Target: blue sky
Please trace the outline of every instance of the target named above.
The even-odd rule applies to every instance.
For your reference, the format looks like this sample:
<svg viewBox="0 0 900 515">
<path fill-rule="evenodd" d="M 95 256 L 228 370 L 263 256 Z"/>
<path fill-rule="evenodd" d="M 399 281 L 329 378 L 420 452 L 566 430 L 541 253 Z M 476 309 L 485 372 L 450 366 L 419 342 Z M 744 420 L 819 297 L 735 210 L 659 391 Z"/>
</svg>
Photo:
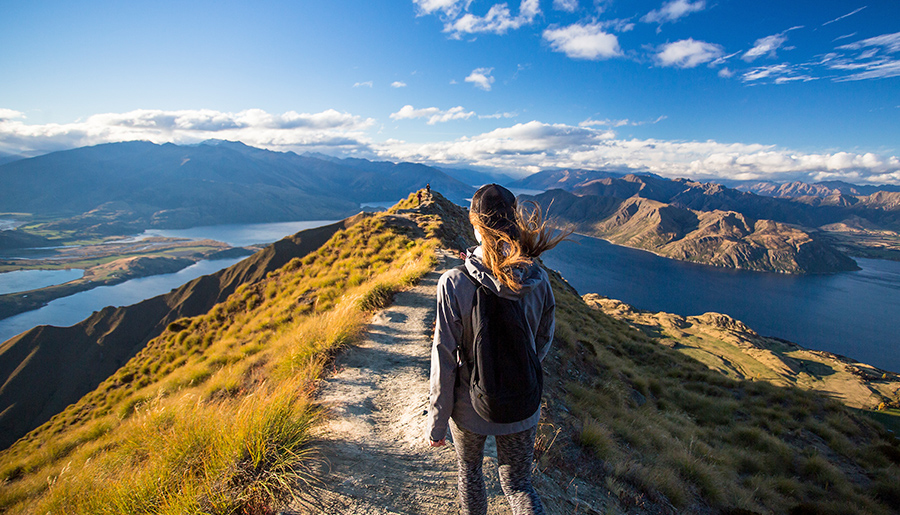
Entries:
<svg viewBox="0 0 900 515">
<path fill-rule="evenodd" d="M 307 151 L 501 171 L 519 175 L 556 167 L 649 171 L 670 177 L 793 180 L 841 179 L 859 183 L 900 183 L 900 1 L 886 1 L 532 0 L 502 2 L 473 0 L 187 1 L 0 1 L 0 151 L 31 154 L 106 142 L 139 139 L 192 143 L 211 138 L 229 139 L 275 150 Z"/>
</svg>

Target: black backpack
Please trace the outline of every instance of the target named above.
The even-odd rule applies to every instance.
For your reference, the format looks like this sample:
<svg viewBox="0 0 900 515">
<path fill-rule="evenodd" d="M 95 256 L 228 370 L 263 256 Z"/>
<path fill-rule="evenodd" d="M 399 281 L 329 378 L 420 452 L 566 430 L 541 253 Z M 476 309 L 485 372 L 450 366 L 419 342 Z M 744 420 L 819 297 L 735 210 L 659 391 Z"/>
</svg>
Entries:
<svg viewBox="0 0 900 515">
<path fill-rule="evenodd" d="M 510 423 L 524 420 L 534 414 L 540 406 L 543 380 L 541 365 L 534 348 L 533 337 L 526 324 L 525 315 L 520 302 L 499 297 L 469 274 L 464 264 L 458 267 L 477 288 L 473 300 L 471 334 L 464 335 L 464 343 L 470 351 L 460 349 L 462 360 L 469 372 L 469 391 L 473 408 L 486 421 L 498 423 Z"/>
</svg>

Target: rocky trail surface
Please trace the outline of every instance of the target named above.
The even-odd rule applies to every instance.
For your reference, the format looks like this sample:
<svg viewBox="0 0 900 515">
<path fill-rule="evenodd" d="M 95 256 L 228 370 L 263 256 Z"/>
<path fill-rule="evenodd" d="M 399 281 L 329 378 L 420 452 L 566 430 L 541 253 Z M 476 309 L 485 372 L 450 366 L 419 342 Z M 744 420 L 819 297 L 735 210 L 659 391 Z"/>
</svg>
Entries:
<svg viewBox="0 0 900 515">
<path fill-rule="evenodd" d="M 316 434 L 317 459 L 312 466 L 313 483 L 298 487 L 297 499 L 283 515 L 360 515 L 407 514 L 438 515 L 459 513 L 456 483 L 456 456 L 448 433 L 448 446 L 431 448 L 425 438 L 429 390 L 430 358 L 436 307 L 436 285 L 443 272 L 461 263 L 457 251 L 442 250 L 437 253 L 437 266 L 413 287 L 394 296 L 392 305 L 374 314 L 361 342 L 347 349 L 335 359 L 333 372 L 320 385 L 317 400 L 325 410 L 326 418 Z M 590 514 L 608 513 L 612 503 L 607 489 L 553 467 L 543 470 L 535 466 L 532 479 L 548 514 Z M 399 210 L 395 217 L 413 221 L 423 215 L 443 215 L 445 236 L 457 249 L 467 246 L 463 230 L 471 230 L 466 222 L 453 224 L 455 219 L 466 220 L 463 216 L 446 215 L 454 207 L 437 195 L 437 203 L 430 199 L 416 208 Z M 549 427 L 549 437 L 539 435 L 535 454 L 537 459 L 554 444 L 556 432 L 544 416 L 557 409 L 559 393 L 552 387 L 561 366 L 553 350 L 545 363 L 545 404 L 540 427 Z M 496 448 L 493 437 L 488 437 L 483 466 L 489 502 L 488 515 L 511 514 L 499 484 Z"/>
<path fill-rule="evenodd" d="M 431 338 L 435 314 L 435 290 L 440 273 L 461 262 L 449 253 L 442 253 L 436 270 L 425 276 L 414 288 L 397 294 L 392 305 L 374 315 L 363 341 L 337 358 L 334 372 L 322 385 L 318 400 L 328 410 L 328 419 L 320 430 L 318 447 L 321 457 L 314 473 L 322 480 L 301 494 L 301 500 L 285 514 L 457 514 L 455 453 L 451 444 L 441 448 L 431 448 L 425 441 Z M 496 452 L 489 438 L 485 461 L 486 480 L 491 501 L 489 513 L 510 513 L 497 481 Z"/>
</svg>

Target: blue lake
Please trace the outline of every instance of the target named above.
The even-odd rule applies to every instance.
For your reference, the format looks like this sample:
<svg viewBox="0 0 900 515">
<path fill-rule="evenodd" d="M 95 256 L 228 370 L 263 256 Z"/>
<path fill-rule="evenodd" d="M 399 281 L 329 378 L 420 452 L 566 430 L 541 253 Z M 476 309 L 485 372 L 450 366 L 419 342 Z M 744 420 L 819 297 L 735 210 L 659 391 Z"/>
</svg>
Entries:
<svg viewBox="0 0 900 515">
<path fill-rule="evenodd" d="M 746 323 L 761 334 L 790 340 L 809 348 L 829 351 L 893 371 L 900 371 L 900 339 L 893 324 L 900 319 L 900 263 L 880 260 L 857 259 L 862 271 L 820 276 L 798 276 L 724 269 L 671 260 L 642 251 L 618 246 L 593 238 L 573 236 L 579 243 L 566 242 L 543 256 L 547 266 L 557 270 L 582 294 L 591 292 L 618 299 L 643 309 L 693 315 L 711 311 L 725 313 Z M 39 324 L 72 325 L 107 305 L 124 306 L 164 293 L 190 280 L 231 265 L 239 260 L 203 261 L 177 273 L 132 280 L 115 286 L 99 288 L 54 301 L 43 308 L 0 321 L 0 342 Z M 152 231 L 158 235 L 197 238 L 210 238 L 236 245 L 273 241 L 304 228 L 325 225 L 330 221 L 206 227 L 179 231 Z"/>
<path fill-rule="evenodd" d="M 856 259 L 862 271 L 825 275 L 802 276 L 723 269 L 662 258 L 651 253 L 614 245 L 595 238 L 572 236 L 576 242 L 565 242 L 542 256 L 545 265 L 559 271 L 580 294 L 595 293 L 622 301 L 644 310 L 669 312 L 686 316 L 712 312 L 724 313 L 742 321 L 761 334 L 787 339 L 808 348 L 833 352 L 891 371 L 900 371 L 900 337 L 894 324 L 900 321 L 900 263 L 882 260 Z"/>
<path fill-rule="evenodd" d="M 206 226 L 178 230 L 152 229 L 146 231 L 133 239 L 138 239 L 156 236 L 191 239 L 211 239 L 229 244 L 235 247 L 272 243 L 284 237 L 306 229 L 318 227 L 336 222 L 338 220 L 327 220 L 325 221 L 305 221 L 255 224 L 242 224 Z"/>
<path fill-rule="evenodd" d="M 99 287 L 55 300 L 38 309 L 0 320 L 0 343 L 37 325 L 69 326 L 79 322 L 106 306 L 126 306 L 166 293 L 200 276 L 211 274 L 238 262 L 244 258 L 234 258 L 222 260 L 201 261 L 174 274 L 164 274 L 130 280 L 116 285 Z M 233 246 L 244 246 L 252 244 L 267 244 L 305 229 L 323 226 L 335 222 L 327 220 L 278 223 L 210 226 L 181 230 L 151 230 L 132 238 L 137 239 L 153 236 L 162 236 L 195 239 L 212 239 L 228 243 Z M 33 289 L 40 286 L 18 286 Z"/>
<path fill-rule="evenodd" d="M 2 273 L 0 273 L 0 295 L 11 293 L 21 292 L 60 284 L 81 278 L 84 271 L 80 269 L 70 269 L 68 270 L 24 270 Z"/>
<path fill-rule="evenodd" d="M 52 301 L 44 307 L 0 320 L 0 343 L 20 333 L 39 325 L 71 326 L 107 306 L 127 306 L 168 292 L 198 277 L 210 274 L 239 262 L 242 258 L 228 259 L 198 262 L 174 274 L 164 274 L 130 280 L 113 286 L 103 286 Z"/>
</svg>

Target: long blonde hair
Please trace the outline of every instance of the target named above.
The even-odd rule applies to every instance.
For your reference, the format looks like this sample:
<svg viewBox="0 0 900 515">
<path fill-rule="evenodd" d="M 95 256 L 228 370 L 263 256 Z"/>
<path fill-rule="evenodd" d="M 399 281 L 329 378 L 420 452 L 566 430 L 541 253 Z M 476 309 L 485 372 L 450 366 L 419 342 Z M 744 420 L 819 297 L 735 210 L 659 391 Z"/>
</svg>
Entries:
<svg viewBox="0 0 900 515">
<path fill-rule="evenodd" d="M 482 237 L 483 260 L 485 265 L 500 282 L 514 291 L 519 291 L 521 287 L 520 278 L 514 272 L 516 268 L 531 266 L 542 253 L 553 248 L 566 239 L 574 231 L 569 227 L 559 228 L 544 219 L 540 205 L 532 201 L 525 202 L 529 207 L 528 209 L 514 201 L 511 212 L 503 213 L 499 211 L 481 212 L 471 209 L 469 213 L 470 222 Z M 514 215 L 514 220 L 509 220 L 510 213 Z"/>
</svg>

